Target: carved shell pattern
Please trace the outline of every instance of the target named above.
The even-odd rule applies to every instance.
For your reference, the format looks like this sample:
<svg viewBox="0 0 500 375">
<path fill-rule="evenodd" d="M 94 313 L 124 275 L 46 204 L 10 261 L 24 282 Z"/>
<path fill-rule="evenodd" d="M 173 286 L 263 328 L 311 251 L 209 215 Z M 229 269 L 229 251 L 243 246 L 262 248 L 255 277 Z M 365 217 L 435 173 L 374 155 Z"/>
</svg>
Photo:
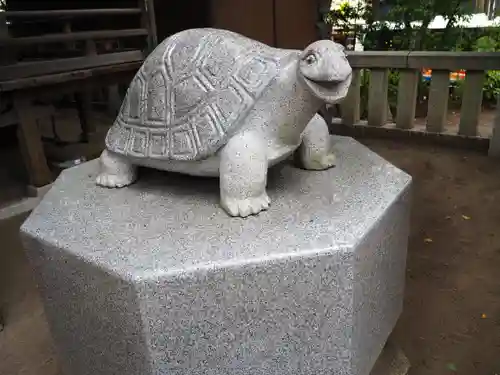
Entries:
<svg viewBox="0 0 500 375">
<path fill-rule="evenodd" d="M 106 148 L 123 155 L 142 158 L 177 160 L 201 160 L 213 155 L 239 127 L 254 104 L 279 71 L 279 59 L 273 48 L 229 31 L 212 29 L 191 29 L 174 35 L 160 44 L 146 60 L 134 78 L 130 85 L 116 121 L 109 131 L 106 140 Z"/>
</svg>

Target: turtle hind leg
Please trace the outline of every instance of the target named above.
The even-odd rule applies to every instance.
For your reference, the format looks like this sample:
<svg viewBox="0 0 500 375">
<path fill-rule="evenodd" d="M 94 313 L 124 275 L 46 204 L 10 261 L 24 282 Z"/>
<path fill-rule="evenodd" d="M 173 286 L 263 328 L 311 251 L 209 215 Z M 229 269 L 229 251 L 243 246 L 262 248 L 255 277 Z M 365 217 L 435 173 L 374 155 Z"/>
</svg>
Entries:
<svg viewBox="0 0 500 375">
<path fill-rule="evenodd" d="M 97 185 L 110 188 L 120 188 L 129 185 L 135 181 L 137 177 L 137 167 L 131 163 L 124 157 L 105 149 L 100 156 L 100 172 L 96 179 Z"/>
<path fill-rule="evenodd" d="M 258 135 L 251 132 L 243 132 L 245 133 L 234 135 L 224 147 L 221 153 L 220 168 L 220 178 L 221 204 L 224 209 L 229 215 L 234 216 L 246 217 L 252 214 L 256 214 L 269 207 L 270 201 L 266 191 L 268 163 L 267 156 L 267 146 L 262 138 Z"/>
</svg>

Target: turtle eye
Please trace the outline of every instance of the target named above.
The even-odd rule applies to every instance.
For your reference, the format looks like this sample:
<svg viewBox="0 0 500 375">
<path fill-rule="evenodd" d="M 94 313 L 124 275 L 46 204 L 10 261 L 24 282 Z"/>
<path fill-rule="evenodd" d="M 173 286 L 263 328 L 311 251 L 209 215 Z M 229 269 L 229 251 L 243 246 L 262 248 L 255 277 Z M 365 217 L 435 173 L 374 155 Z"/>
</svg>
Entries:
<svg viewBox="0 0 500 375">
<path fill-rule="evenodd" d="M 315 54 L 313 53 L 309 53 L 304 59 L 305 62 L 309 65 L 310 65 L 314 64 L 317 60 L 317 58 Z"/>
</svg>

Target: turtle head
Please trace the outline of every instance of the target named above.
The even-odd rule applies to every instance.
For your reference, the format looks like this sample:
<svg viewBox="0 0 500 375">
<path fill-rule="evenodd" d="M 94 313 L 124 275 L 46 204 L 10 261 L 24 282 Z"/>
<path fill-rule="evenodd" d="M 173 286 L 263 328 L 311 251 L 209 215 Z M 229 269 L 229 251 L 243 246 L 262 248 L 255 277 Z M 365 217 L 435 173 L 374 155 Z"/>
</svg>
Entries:
<svg viewBox="0 0 500 375">
<path fill-rule="evenodd" d="M 347 94 L 352 78 L 352 69 L 347 59 L 343 46 L 330 40 L 319 40 L 309 45 L 301 54 L 299 58 L 299 74 L 304 80 L 307 86 L 314 95 L 323 101 L 329 104 L 334 104 L 344 99 Z"/>
</svg>

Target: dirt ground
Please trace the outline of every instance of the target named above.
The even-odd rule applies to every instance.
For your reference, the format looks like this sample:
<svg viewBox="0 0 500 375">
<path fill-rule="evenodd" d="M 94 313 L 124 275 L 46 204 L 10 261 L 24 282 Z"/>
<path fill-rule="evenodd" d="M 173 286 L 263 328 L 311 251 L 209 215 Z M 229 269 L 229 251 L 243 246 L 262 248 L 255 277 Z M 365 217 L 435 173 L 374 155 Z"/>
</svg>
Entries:
<svg viewBox="0 0 500 375">
<path fill-rule="evenodd" d="M 390 161 L 414 176 L 414 198 L 404 311 L 394 333 L 394 338 L 403 348 L 413 365 L 409 375 L 441 375 L 445 374 L 490 375 L 500 374 L 500 163 L 481 154 L 426 146 L 410 146 L 404 142 L 371 140 L 363 142 Z M 0 223 L 1 254 L 0 269 L 0 285 L 7 325 L 4 331 L 0 333 L 0 375 L 56 375 L 58 370 L 53 348 L 29 268 L 22 253 L 16 232 L 23 217 Z"/>
<path fill-rule="evenodd" d="M 500 373 L 500 162 L 476 153 L 425 146 L 417 147 L 398 142 L 369 140 L 364 143 L 397 166 L 410 173 L 414 178 L 414 195 L 404 311 L 394 333 L 396 341 L 401 344 L 412 364 L 411 375 L 435 375 L 452 373 L 474 375 L 493 375 Z"/>
</svg>

